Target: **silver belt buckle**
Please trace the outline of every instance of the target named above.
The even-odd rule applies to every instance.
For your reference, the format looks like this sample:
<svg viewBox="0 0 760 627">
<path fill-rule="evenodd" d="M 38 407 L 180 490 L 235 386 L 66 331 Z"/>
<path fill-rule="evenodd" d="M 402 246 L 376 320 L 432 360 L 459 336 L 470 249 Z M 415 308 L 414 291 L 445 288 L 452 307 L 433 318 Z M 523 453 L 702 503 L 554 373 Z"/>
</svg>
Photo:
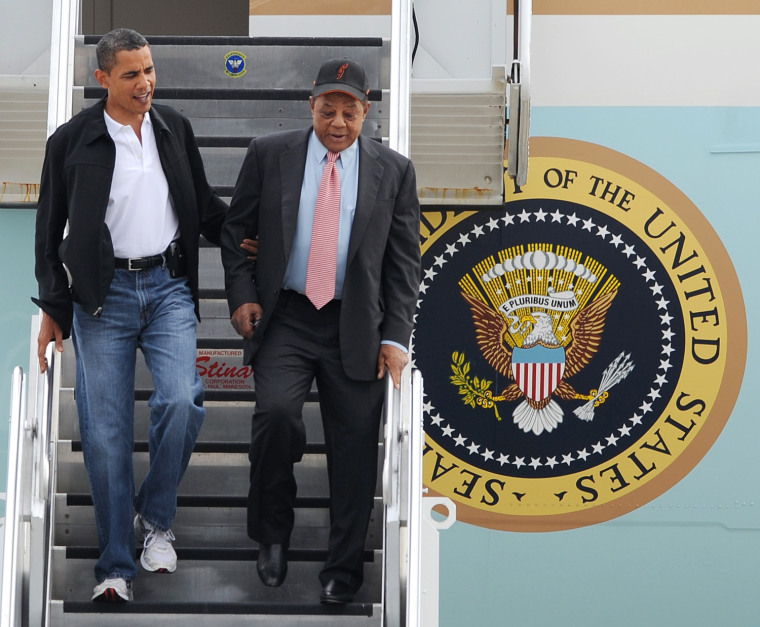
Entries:
<svg viewBox="0 0 760 627">
<path fill-rule="evenodd" d="M 135 261 L 135 258 L 130 258 L 126 261 L 128 261 L 128 268 L 126 268 L 130 271 L 136 271 L 140 269 L 141 268 L 133 267 L 132 264 L 134 259 Z"/>
</svg>

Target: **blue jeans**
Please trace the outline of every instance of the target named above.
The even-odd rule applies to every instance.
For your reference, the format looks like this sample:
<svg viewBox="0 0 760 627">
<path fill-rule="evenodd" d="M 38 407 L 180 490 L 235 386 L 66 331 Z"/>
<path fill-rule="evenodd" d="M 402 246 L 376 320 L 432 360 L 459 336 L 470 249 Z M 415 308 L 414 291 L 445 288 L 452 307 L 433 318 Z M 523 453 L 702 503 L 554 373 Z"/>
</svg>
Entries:
<svg viewBox="0 0 760 627">
<path fill-rule="evenodd" d="M 113 576 L 131 580 L 137 575 L 133 521 L 135 510 L 159 530 L 169 530 L 176 512 L 177 489 L 185 471 L 204 417 L 202 382 L 196 370 L 196 320 L 191 292 L 185 278 L 172 279 L 165 268 L 156 267 L 140 271 L 116 270 L 100 318 L 87 314 L 75 303 L 72 335 L 77 365 L 76 397 L 85 463 L 93 497 L 100 555 L 94 569 L 98 583 Z M 138 347 L 142 352 L 155 384 L 149 403 L 151 409 L 149 437 L 150 468 L 136 495 L 133 467 L 135 363 Z"/>
</svg>

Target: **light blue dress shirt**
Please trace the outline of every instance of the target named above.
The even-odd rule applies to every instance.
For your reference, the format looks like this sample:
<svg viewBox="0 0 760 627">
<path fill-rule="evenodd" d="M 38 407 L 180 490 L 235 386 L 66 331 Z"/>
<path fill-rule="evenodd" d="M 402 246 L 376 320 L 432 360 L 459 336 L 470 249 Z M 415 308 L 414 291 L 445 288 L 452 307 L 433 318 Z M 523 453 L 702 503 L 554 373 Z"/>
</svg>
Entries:
<svg viewBox="0 0 760 627">
<path fill-rule="evenodd" d="M 294 241 L 282 287 L 304 294 L 316 203 L 323 173 L 327 160 L 327 149 L 312 131 L 309 140 Z M 341 299 L 346 271 L 348 247 L 357 202 L 359 165 L 359 140 L 340 153 L 336 163 L 341 185 L 340 215 L 336 274 L 335 299 Z M 390 340 L 383 340 L 382 343 L 392 345 L 408 354 L 408 348 Z"/>
<path fill-rule="evenodd" d="M 317 198 L 322 176 L 327 159 L 327 150 L 312 131 L 309 140 L 295 235 L 291 254 L 284 278 L 284 287 L 305 294 L 307 270 Z M 349 147 L 340 153 L 336 163 L 341 185 L 340 216 L 338 242 L 335 299 L 341 299 L 345 276 L 348 249 L 351 230 L 357 202 L 359 163 L 358 140 Z"/>
</svg>

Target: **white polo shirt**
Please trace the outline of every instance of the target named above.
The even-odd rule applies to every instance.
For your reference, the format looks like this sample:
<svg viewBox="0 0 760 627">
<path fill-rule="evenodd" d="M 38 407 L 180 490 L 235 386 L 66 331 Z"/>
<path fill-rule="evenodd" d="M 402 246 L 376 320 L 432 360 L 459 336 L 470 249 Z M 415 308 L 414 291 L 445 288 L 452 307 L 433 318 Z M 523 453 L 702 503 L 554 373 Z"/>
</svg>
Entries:
<svg viewBox="0 0 760 627">
<path fill-rule="evenodd" d="M 179 223 L 172 204 L 167 181 L 161 165 L 150 115 L 145 113 L 141 129 L 142 144 L 131 126 L 115 121 L 104 111 L 106 126 L 116 148 L 115 165 L 105 220 L 110 232 L 116 258 L 145 257 L 162 253 L 179 235 Z"/>
</svg>

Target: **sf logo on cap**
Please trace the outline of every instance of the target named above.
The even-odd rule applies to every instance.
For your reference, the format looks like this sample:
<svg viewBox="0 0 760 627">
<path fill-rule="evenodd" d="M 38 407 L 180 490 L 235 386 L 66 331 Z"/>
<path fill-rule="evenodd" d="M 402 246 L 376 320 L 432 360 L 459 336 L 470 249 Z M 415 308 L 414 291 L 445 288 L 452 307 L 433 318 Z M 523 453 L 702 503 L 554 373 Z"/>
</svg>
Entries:
<svg viewBox="0 0 760 627">
<path fill-rule="evenodd" d="M 348 67 L 347 63 L 341 66 L 337 74 L 337 79 L 342 79 L 343 76 L 345 71 Z"/>
</svg>

